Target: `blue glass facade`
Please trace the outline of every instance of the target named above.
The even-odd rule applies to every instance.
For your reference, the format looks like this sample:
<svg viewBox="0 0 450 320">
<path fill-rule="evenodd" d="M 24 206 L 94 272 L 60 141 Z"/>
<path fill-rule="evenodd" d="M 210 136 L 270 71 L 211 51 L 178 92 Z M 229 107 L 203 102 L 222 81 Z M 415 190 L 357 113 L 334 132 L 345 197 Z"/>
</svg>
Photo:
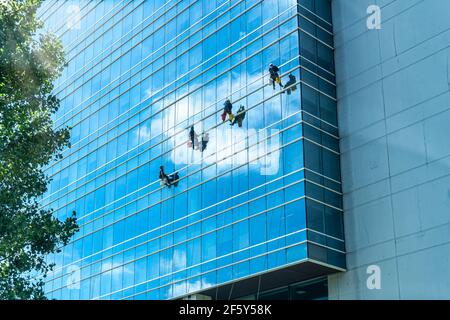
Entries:
<svg viewBox="0 0 450 320">
<path fill-rule="evenodd" d="M 55 119 L 56 126 L 72 126 L 71 148 L 64 151 L 64 158 L 48 167 L 46 172 L 54 178 L 47 194 L 41 201 L 42 206 L 54 208 L 56 216 L 64 218 L 76 210 L 81 229 L 61 252 L 47 258 L 57 265 L 47 279 L 46 292 L 51 299 L 172 299 L 265 272 L 308 261 L 340 271 L 345 268 L 333 46 L 330 4 L 329 0 L 219 0 L 215 1 L 175 0 L 130 1 L 46 1 L 39 12 L 47 27 L 62 39 L 69 64 L 54 90 L 62 101 Z M 268 76 L 269 62 L 280 66 L 283 83 L 287 83 L 289 74 L 295 76 L 295 90 L 273 89 Z M 242 105 L 247 109 L 242 127 L 221 121 L 224 100 L 231 99 L 234 113 Z M 188 146 L 190 126 L 201 136 L 208 132 L 209 142 L 203 152 Z M 161 186 L 158 175 L 160 165 L 168 175 L 178 171 L 180 180 L 177 186 Z"/>
</svg>

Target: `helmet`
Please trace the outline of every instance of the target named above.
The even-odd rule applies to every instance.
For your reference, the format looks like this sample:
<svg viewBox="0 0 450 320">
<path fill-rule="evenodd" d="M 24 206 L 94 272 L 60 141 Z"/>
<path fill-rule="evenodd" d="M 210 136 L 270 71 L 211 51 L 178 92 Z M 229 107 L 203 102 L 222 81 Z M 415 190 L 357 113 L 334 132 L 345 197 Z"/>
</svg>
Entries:
<svg viewBox="0 0 450 320">
<path fill-rule="evenodd" d="M 270 63 L 269 66 L 272 67 L 273 65 L 273 63 Z"/>
</svg>

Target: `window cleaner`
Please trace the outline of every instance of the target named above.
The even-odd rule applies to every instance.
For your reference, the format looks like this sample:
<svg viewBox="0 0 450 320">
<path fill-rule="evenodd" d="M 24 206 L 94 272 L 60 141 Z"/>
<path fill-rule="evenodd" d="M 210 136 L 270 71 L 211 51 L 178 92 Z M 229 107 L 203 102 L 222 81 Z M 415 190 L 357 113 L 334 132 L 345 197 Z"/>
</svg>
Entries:
<svg viewBox="0 0 450 320">
<path fill-rule="evenodd" d="M 242 127 L 242 124 L 245 117 L 245 107 L 241 105 L 237 112 L 233 121 L 232 124 L 233 125 L 237 122 L 239 127 Z"/>
<path fill-rule="evenodd" d="M 230 122 L 230 125 L 234 118 L 234 116 L 232 112 L 232 105 L 229 99 L 227 99 L 224 103 L 224 107 L 223 112 L 221 116 L 223 123 L 226 119 L 227 113 Z"/>
<path fill-rule="evenodd" d="M 291 93 L 291 91 L 295 91 L 297 89 L 296 84 L 296 77 L 294 75 L 290 74 L 289 75 L 289 79 L 286 83 L 284 87 L 286 88 L 286 92 L 289 96 Z"/>
<path fill-rule="evenodd" d="M 170 183 L 174 185 L 176 188 L 178 185 L 179 180 L 179 176 L 178 172 L 176 172 L 170 176 L 169 179 Z"/>
<path fill-rule="evenodd" d="M 198 136 L 195 131 L 194 128 L 194 126 L 191 126 L 189 134 L 190 141 L 189 139 L 188 143 L 188 147 L 192 147 L 194 149 L 198 149 Z"/>
<path fill-rule="evenodd" d="M 281 82 L 281 78 L 278 73 L 280 70 L 277 66 L 271 63 L 269 66 L 269 70 L 271 82 L 274 90 L 275 90 L 275 83 L 278 83 L 281 89 L 283 86 Z"/>
<path fill-rule="evenodd" d="M 202 143 L 200 151 L 203 152 L 206 148 L 209 141 L 209 135 L 207 132 L 202 134 L 201 143 Z"/>
<path fill-rule="evenodd" d="M 166 185 L 164 186 L 170 187 L 171 185 L 169 177 L 165 174 L 163 166 L 160 166 L 159 174 L 160 184 L 162 186 Z"/>
</svg>

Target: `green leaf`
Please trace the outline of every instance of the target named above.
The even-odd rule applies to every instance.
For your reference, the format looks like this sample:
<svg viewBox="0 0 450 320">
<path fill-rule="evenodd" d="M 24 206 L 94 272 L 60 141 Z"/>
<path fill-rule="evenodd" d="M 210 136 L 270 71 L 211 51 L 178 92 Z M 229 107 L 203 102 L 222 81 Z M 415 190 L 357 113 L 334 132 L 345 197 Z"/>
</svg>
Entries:
<svg viewBox="0 0 450 320">
<path fill-rule="evenodd" d="M 48 254 L 58 252 L 60 247 L 65 245 L 78 229 L 75 214 L 63 221 L 57 219 L 51 209 L 44 210 L 39 207 L 37 199 L 45 193 L 50 179 L 42 169 L 53 160 L 62 157 L 61 153 L 64 148 L 69 147 L 70 128 L 55 129 L 51 116 L 58 110 L 59 101 L 52 93 L 54 80 L 60 76 L 65 64 L 62 45 L 54 35 L 41 33 L 39 29 L 44 24 L 36 18 L 36 11 L 41 4 L 40 0 L 1 0 L 0 5 L 0 299 L 45 299 L 43 288 L 45 276 L 53 268 L 53 264 L 48 264 L 45 259 Z"/>
</svg>

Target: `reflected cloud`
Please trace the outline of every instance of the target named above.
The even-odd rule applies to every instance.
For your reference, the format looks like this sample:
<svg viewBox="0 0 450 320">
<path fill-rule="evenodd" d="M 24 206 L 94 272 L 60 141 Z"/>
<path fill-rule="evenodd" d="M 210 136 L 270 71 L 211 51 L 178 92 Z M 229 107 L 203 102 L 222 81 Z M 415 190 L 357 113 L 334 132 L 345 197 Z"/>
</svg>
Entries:
<svg viewBox="0 0 450 320">
<path fill-rule="evenodd" d="M 281 153 L 280 146 L 280 136 L 277 129 L 266 129 L 258 130 L 264 126 L 264 118 L 259 116 L 244 124 L 244 128 L 239 128 L 237 124 L 230 126 L 228 120 L 222 125 L 215 127 L 215 121 L 210 125 L 211 118 L 195 123 L 195 129 L 200 145 L 202 136 L 206 128 L 209 135 L 208 145 L 204 151 L 194 150 L 190 144 L 189 131 L 190 125 L 185 122 L 189 119 L 203 119 L 216 110 L 215 116 L 219 119 L 223 101 L 216 103 L 216 92 L 228 92 L 228 97 L 233 97 L 238 101 L 234 102 L 233 110 L 235 113 L 241 104 L 245 106 L 245 102 L 237 99 L 245 94 L 246 87 L 231 93 L 229 78 L 218 79 L 214 85 L 204 87 L 203 90 L 208 110 L 204 110 L 200 113 L 196 112 L 197 106 L 193 106 L 187 97 L 177 101 L 175 105 L 168 108 L 150 121 L 151 130 L 144 126 L 139 131 L 140 141 L 148 140 L 158 132 L 162 132 L 162 139 L 167 141 L 167 146 L 179 146 L 170 152 L 169 160 L 177 167 L 188 165 L 211 165 L 217 163 L 218 171 L 231 165 L 238 166 L 251 162 L 250 169 L 259 171 L 263 175 L 274 175 L 278 172 Z M 275 101 L 265 102 L 265 113 L 269 116 L 273 115 L 274 118 L 280 118 L 280 105 Z M 246 73 L 245 78 L 245 83 L 256 83 L 262 80 L 260 74 L 252 75 Z M 187 124 L 185 133 L 175 134 L 183 123 Z M 237 77 L 236 83 L 241 83 L 241 77 Z M 223 99 L 227 98 L 220 95 Z"/>
</svg>

